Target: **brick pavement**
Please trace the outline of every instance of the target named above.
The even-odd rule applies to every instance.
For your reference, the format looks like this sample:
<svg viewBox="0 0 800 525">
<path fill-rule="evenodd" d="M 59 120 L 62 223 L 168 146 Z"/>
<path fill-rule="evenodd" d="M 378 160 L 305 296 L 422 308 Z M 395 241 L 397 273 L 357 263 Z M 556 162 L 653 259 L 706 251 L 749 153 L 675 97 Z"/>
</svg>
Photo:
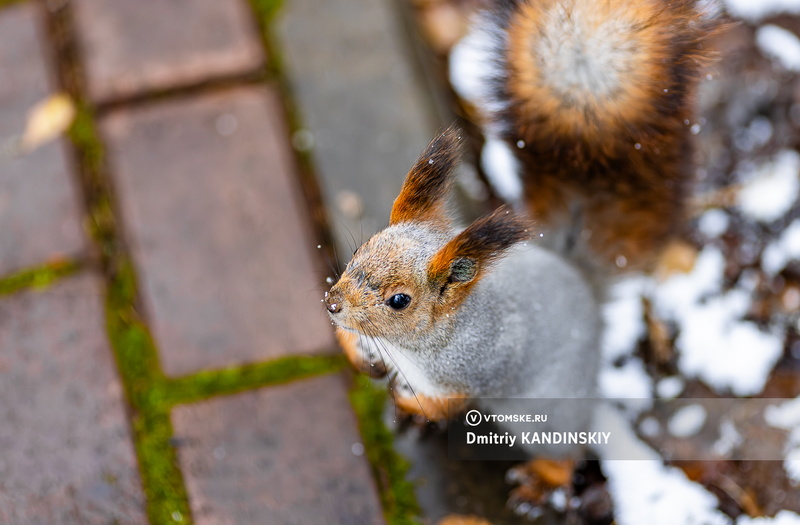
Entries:
<svg viewBox="0 0 800 525">
<path fill-rule="evenodd" d="M 310 353 L 333 347 L 330 324 L 320 307 L 321 285 L 314 256 L 318 257 L 301 200 L 281 107 L 273 90 L 258 87 L 241 88 L 117 111 L 103 119 L 102 126 L 134 261 L 138 266 L 143 298 L 167 374 L 175 375 L 272 358 L 291 353 Z"/>
<path fill-rule="evenodd" d="M 151 91 L 172 89 L 206 81 L 222 76 L 235 75 L 254 70 L 264 63 L 264 55 L 255 24 L 245 0 L 194 0 L 191 5 L 167 0 L 74 0 L 75 20 L 79 29 L 77 35 L 82 47 L 89 93 L 95 102 L 106 102 L 144 94 Z"/>
<path fill-rule="evenodd" d="M 345 384 L 339 377 L 326 376 L 212 400 L 196 405 L 180 407 L 173 412 L 176 437 L 186 443 L 180 447 L 180 459 L 187 481 L 194 518 L 199 525 L 225 523 L 240 525 L 270 523 L 316 523 L 322 516 L 326 525 L 374 524 L 381 522 L 379 504 L 369 478 L 368 466 L 363 460 L 363 444 L 355 429 L 355 421 L 352 415 L 341 410 L 347 403 Z"/>
<path fill-rule="evenodd" d="M 353 242 L 362 242 L 387 223 L 391 206 L 407 172 L 435 130 L 441 126 L 432 102 L 428 100 L 419 75 L 406 55 L 410 45 L 402 31 L 398 6 L 384 0 L 292 0 L 286 4 L 275 24 L 286 61 L 287 73 L 306 135 L 301 141 L 314 146 L 310 149 L 331 216 L 330 223 L 340 258 L 347 260 L 353 252 Z"/>
<path fill-rule="evenodd" d="M 144 518 L 143 494 L 131 441 L 121 388 L 104 328 L 101 281 L 92 272 L 58 282 L 45 292 L 27 291 L 0 300 L 0 348 L 4 349 L 0 368 L 0 417 L 4 423 L 0 428 L 3 455 L 0 464 L 0 523 L 16 524 L 37 523 L 106 523 L 112 520 L 127 524 L 143 523 Z"/>
<path fill-rule="evenodd" d="M 0 238 L 0 275 L 43 264 L 49 260 L 76 257 L 83 253 L 86 247 L 81 227 L 80 200 L 75 187 L 70 182 L 65 141 L 59 140 L 43 147 L 26 156 L 7 161 L 0 166 L 0 222 L 3 226 Z M 32 4 L 13 6 L 0 12 L 0 33 L 2 40 L 0 47 L 0 146 L 23 131 L 28 108 L 55 90 L 53 72 L 48 61 L 42 10 Z"/>
<path fill-rule="evenodd" d="M 80 0 L 65 3 L 26 0 L 0 8 L 0 140 L 21 133 L 28 108 L 48 94 L 66 87 L 100 131 L 100 142 L 91 146 L 105 152 L 101 186 L 81 182 L 83 144 L 61 139 L 19 159 L 0 161 L 0 283 L 22 270 L 34 276 L 54 260 L 76 263 L 77 271 L 42 290 L 30 286 L 0 297 L 0 413 L 5 421 L 0 436 L 6 453 L 0 460 L 0 522 L 27 524 L 162 523 L 382 523 L 385 513 L 367 457 L 373 445 L 362 439 L 347 393 L 350 380 L 335 367 L 311 367 L 319 376 L 276 385 L 275 370 L 305 369 L 301 357 L 338 353 L 320 305 L 322 268 L 312 231 L 279 82 L 264 66 L 266 56 L 253 7 L 243 0 L 201 0 L 187 7 L 163 0 L 141 2 Z M 416 124 L 425 104 L 403 80 L 409 72 L 379 70 L 367 89 L 390 97 L 366 104 L 348 125 L 338 113 L 346 147 L 362 148 L 376 122 L 390 120 L 383 108 L 412 116 L 382 139 L 386 151 L 400 150 L 394 169 L 399 177 L 429 135 Z M 49 38 L 46 28 L 66 23 L 78 45 L 77 63 L 56 68 L 57 42 Z M 370 150 L 368 163 L 335 164 L 328 155 L 314 157 L 326 174 L 349 169 L 358 181 L 375 174 L 376 158 Z M 131 360 L 131 351 L 146 351 L 141 333 L 151 333 L 158 363 Z M 103 213 L 113 214 L 111 230 L 95 237 L 87 225 Z M 171 414 L 172 436 L 147 434 L 163 412 Z M 299 97 L 308 110 L 297 113 L 323 118 L 315 93 Z M 82 71 L 84 82 L 59 86 L 58 71 Z M 394 44 L 372 60 L 398 63 L 401 45 Z M 253 390 L 229 379 L 249 374 L 266 378 Z M 118 273 L 121 261 L 132 260 L 136 282 Z M 383 31 L 374 28 L 358 45 L 381 41 Z M 313 33 L 327 22 L 317 18 L 301 31 Z M 389 102 L 399 85 L 405 110 Z M 354 0 L 341 9 L 358 11 L 361 0 Z M 126 322 L 145 331 L 119 332 Z M 310 64 L 295 48 L 293 61 Z M 178 464 L 163 450 L 176 449 Z M 162 473 L 172 481 L 152 484 Z M 92 194 L 112 187 L 112 195 Z M 387 193 L 381 184 L 368 191 Z"/>
</svg>

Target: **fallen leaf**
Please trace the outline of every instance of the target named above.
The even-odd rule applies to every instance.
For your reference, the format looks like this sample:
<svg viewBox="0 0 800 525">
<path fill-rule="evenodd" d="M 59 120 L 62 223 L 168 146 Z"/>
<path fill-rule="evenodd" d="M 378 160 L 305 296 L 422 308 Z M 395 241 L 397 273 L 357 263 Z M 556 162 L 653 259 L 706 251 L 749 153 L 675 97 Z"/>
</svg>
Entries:
<svg viewBox="0 0 800 525">
<path fill-rule="evenodd" d="M 688 273 L 693 269 L 697 258 L 698 252 L 696 247 L 684 241 L 678 240 L 670 243 L 664 250 L 661 255 L 657 265 L 656 274 L 659 280 L 664 280 L 674 274 L 679 273 Z"/>
<path fill-rule="evenodd" d="M 55 138 L 69 127 L 75 118 L 76 112 L 74 104 L 68 95 L 61 93 L 57 93 L 36 104 L 29 112 L 25 131 L 19 143 L 19 150 L 23 153 L 31 152 L 43 144 Z"/>
</svg>

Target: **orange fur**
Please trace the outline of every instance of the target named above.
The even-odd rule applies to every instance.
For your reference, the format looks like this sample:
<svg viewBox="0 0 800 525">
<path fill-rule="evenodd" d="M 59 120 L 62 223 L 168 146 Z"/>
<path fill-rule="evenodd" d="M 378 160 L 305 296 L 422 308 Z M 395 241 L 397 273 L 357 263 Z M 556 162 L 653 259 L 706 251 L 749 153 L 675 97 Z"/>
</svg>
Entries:
<svg viewBox="0 0 800 525">
<path fill-rule="evenodd" d="M 435 254 L 428 266 L 429 281 L 436 284 L 442 289 L 442 296 L 439 302 L 439 311 L 434 312 L 434 316 L 441 315 L 446 310 L 458 307 L 484 275 L 491 263 L 503 255 L 507 249 L 529 237 L 526 221 L 502 207 L 489 215 L 477 220 L 457 235 Z M 454 263 L 465 259 L 475 264 L 474 274 L 467 279 L 459 279 L 454 273 Z"/>
<path fill-rule="evenodd" d="M 338 326 L 335 332 L 337 340 L 351 364 L 357 371 L 364 373 L 374 378 L 381 378 L 386 376 L 387 372 L 385 364 L 381 361 L 371 362 L 364 358 L 364 355 L 359 346 L 359 338 L 358 334 L 345 330 Z"/>
<path fill-rule="evenodd" d="M 660 0 L 619 1 L 601 0 L 575 0 L 569 5 L 561 0 L 538 0 L 534 2 L 522 2 L 520 11 L 509 26 L 509 89 L 519 104 L 519 111 L 532 116 L 547 115 L 547 120 L 536 123 L 537 130 L 529 129 L 521 138 L 532 139 L 529 134 L 560 134 L 584 136 L 589 143 L 602 143 L 605 134 L 646 118 L 653 100 L 659 98 L 663 87 L 669 85 L 669 66 L 665 64 L 673 30 L 671 26 L 683 23 L 676 13 L 666 10 Z M 551 39 L 549 33 L 568 31 L 571 27 L 582 35 L 591 34 L 593 40 L 603 35 L 606 45 L 613 50 L 625 74 L 618 87 L 609 87 L 608 92 L 599 89 L 594 91 L 579 85 L 556 87 L 557 82 L 550 78 L 558 74 L 559 64 L 544 63 L 538 50 Z M 583 45 L 578 40 L 581 35 L 571 35 L 572 41 L 563 45 Z"/>
<path fill-rule="evenodd" d="M 335 331 L 335 335 L 346 356 L 352 365 L 357 370 L 364 370 L 367 363 L 365 362 L 358 346 L 358 335 L 354 333 L 337 326 Z"/>
<path fill-rule="evenodd" d="M 429 222 L 441 227 L 447 227 L 449 223 L 445 208 L 446 198 L 452 183 L 454 169 L 459 160 L 461 139 L 459 127 L 451 126 L 434 138 L 430 143 L 407 175 L 403 186 L 393 205 L 390 217 L 390 225 L 408 221 Z"/>
<path fill-rule="evenodd" d="M 446 420 L 452 415 L 461 412 L 466 404 L 466 400 L 453 399 L 464 397 L 457 394 L 446 397 L 432 397 L 422 394 L 418 394 L 414 396 L 404 397 L 396 397 L 395 400 L 398 408 L 404 412 L 410 414 L 423 416 L 432 421 L 439 421 Z"/>
<path fill-rule="evenodd" d="M 700 19 L 694 0 L 572 0 L 522 1 L 508 21 L 507 79 L 504 88 L 509 107 L 500 117 L 509 124 L 504 138 L 512 145 L 524 140 L 524 147 L 516 148 L 522 171 L 526 200 L 534 215 L 546 226 L 561 227 L 577 204 L 582 211 L 583 233 L 593 254 L 606 263 L 625 261 L 630 268 L 648 266 L 673 234 L 681 228 L 691 171 L 692 142 L 687 123 L 692 121 L 692 99 L 702 63 L 711 56 L 702 46 L 720 24 Z M 586 74 L 582 77 L 572 69 L 566 69 L 554 58 L 565 57 Z"/>
</svg>

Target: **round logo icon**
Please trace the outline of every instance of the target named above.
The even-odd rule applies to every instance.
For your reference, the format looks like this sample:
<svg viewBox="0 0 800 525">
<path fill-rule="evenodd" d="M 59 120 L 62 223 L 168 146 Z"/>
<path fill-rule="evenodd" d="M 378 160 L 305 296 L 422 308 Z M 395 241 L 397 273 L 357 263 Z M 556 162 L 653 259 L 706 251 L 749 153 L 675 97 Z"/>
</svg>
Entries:
<svg viewBox="0 0 800 525">
<path fill-rule="evenodd" d="M 467 425 L 472 426 L 476 426 L 480 424 L 482 419 L 482 414 L 477 410 L 472 409 L 468 412 L 465 417 L 465 421 Z"/>
</svg>

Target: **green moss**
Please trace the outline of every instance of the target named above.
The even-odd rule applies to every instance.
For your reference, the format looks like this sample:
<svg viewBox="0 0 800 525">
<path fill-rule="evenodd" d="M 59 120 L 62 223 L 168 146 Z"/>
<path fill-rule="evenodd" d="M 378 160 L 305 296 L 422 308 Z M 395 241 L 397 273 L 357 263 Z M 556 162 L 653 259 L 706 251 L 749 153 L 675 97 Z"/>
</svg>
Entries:
<svg viewBox="0 0 800 525">
<path fill-rule="evenodd" d="M 173 431 L 169 414 L 171 406 L 163 400 L 166 381 L 160 367 L 157 351 L 147 328 L 136 309 L 138 299 L 135 275 L 132 264 L 120 248 L 109 175 L 106 170 L 104 149 L 97 130 L 92 108 L 78 98 L 76 118 L 68 132 L 77 154 L 80 177 L 89 211 L 90 225 L 89 234 L 99 247 L 108 285 L 106 303 L 106 322 L 108 334 L 131 411 L 133 438 L 146 499 L 146 508 L 150 523 L 156 524 L 177 523 L 191 525 L 192 519 L 187 495 L 175 450 L 171 442 Z"/>
<path fill-rule="evenodd" d="M 160 369 L 156 349 L 147 329 L 133 306 L 136 292 L 136 284 L 131 265 L 128 261 L 121 261 L 119 270 L 110 283 L 107 299 L 107 328 L 127 396 L 133 412 L 132 425 L 136 450 L 146 498 L 147 512 L 151 523 L 177 523 L 176 516 L 184 525 L 192 522 L 187 495 L 175 450 L 171 443 L 173 431 L 169 415 L 170 405 L 164 402 L 163 394 L 165 379 Z"/>
<path fill-rule="evenodd" d="M 21 3 L 26 1 L 28 0 L 0 0 L 0 9 L 4 8 L 8 6 Z"/>
<path fill-rule="evenodd" d="M 263 27 L 268 28 L 282 7 L 283 0 L 250 0 L 253 10 L 258 18 Z"/>
<path fill-rule="evenodd" d="M 9 275 L 0 279 L 0 296 L 11 294 L 29 288 L 43 289 L 47 287 L 57 280 L 75 273 L 81 268 L 80 264 L 70 261 L 55 261 L 39 267 L 27 269 Z"/>
<path fill-rule="evenodd" d="M 167 402 L 171 404 L 188 403 L 219 395 L 227 395 L 259 387 L 287 382 L 311 376 L 334 372 L 342 369 L 346 363 L 343 355 L 331 356 L 299 356 L 287 357 L 264 363 L 253 364 L 213 371 L 204 371 L 190 376 L 168 380 L 165 394 Z"/>
<path fill-rule="evenodd" d="M 76 105 L 76 115 L 68 131 L 68 135 L 78 150 L 83 171 L 90 171 L 96 173 L 101 172 L 102 164 L 104 156 L 102 144 L 95 126 L 92 112 L 86 103 L 78 102 Z"/>
<path fill-rule="evenodd" d="M 90 235 L 101 247 L 103 256 L 107 262 L 113 257 L 116 244 L 116 231 L 109 179 L 105 171 L 105 160 L 104 149 L 95 125 L 93 112 L 86 103 L 78 100 L 76 116 L 68 132 L 68 136 L 73 143 L 77 152 L 80 175 L 90 214 Z"/>
<path fill-rule="evenodd" d="M 274 21 L 281 9 L 283 4 L 283 0 L 249 0 L 251 8 L 257 19 L 261 34 L 263 46 L 268 57 L 267 70 L 271 77 L 280 78 L 283 70 L 283 61 L 277 44 L 274 38 L 272 29 Z"/>
<path fill-rule="evenodd" d="M 409 468 L 408 461 L 393 449 L 393 435 L 383 422 L 383 412 L 387 397 L 386 391 L 376 386 L 368 377 L 360 375 L 356 377 L 355 386 L 350 395 L 351 402 L 356 412 L 367 455 L 380 490 L 381 500 L 387 522 L 393 525 L 419 524 L 419 508 L 414 491 L 414 485 L 406 479 Z"/>
<path fill-rule="evenodd" d="M 188 499 L 178 461 L 172 442 L 173 430 L 169 414 L 174 405 L 198 401 L 214 396 L 234 393 L 250 389 L 339 370 L 346 364 L 343 356 L 289 357 L 270 362 L 231 368 L 217 371 L 206 371 L 182 378 L 171 379 L 164 376 L 159 364 L 157 350 L 147 329 L 134 308 L 137 286 L 132 266 L 129 261 L 123 259 L 109 289 L 107 303 L 107 327 L 128 398 L 133 411 L 133 432 L 147 503 L 147 510 L 151 523 L 175 523 L 177 516 L 184 525 L 192 522 Z"/>
</svg>

